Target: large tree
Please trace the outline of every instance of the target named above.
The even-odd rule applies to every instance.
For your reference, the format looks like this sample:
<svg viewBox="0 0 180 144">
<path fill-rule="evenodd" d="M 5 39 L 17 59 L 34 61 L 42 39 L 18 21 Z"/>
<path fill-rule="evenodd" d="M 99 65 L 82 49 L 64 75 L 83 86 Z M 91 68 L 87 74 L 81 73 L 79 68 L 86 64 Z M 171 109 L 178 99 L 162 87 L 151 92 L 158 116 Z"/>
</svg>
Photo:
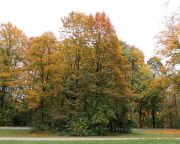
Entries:
<svg viewBox="0 0 180 144">
<path fill-rule="evenodd" d="M 72 113 L 70 113 L 70 117 L 74 116 L 85 115 L 91 119 L 91 126 L 95 128 L 99 127 L 103 128 L 110 125 L 111 129 L 115 131 L 117 127 L 124 128 L 127 121 L 128 114 L 129 110 L 128 105 L 128 97 L 130 94 L 129 81 L 129 66 L 126 58 L 121 53 L 120 45 L 118 40 L 114 29 L 108 17 L 103 13 L 97 13 L 94 15 L 87 15 L 80 13 L 72 12 L 68 17 L 63 18 L 63 29 L 61 30 L 61 34 L 66 37 L 62 40 L 62 45 L 64 53 L 64 61 L 67 73 L 65 75 L 64 84 L 65 86 L 63 94 L 65 95 L 65 102 L 72 107 Z M 128 123 L 126 126 L 128 127 Z"/>
<path fill-rule="evenodd" d="M 146 112 L 147 113 L 146 109 L 147 101 L 146 101 L 149 84 L 152 78 L 152 74 L 151 71 L 147 65 L 144 60 L 144 55 L 142 51 L 141 51 L 137 48 L 133 46 L 129 46 L 123 42 L 121 42 L 123 53 L 128 59 L 131 69 L 131 84 L 132 92 L 133 92 L 131 97 L 132 101 L 132 104 L 134 108 L 134 115 L 138 114 L 138 116 L 134 116 L 134 118 L 137 122 L 138 120 L 138 125 L 139 127 L 143 127 L 143 121 L 147 116 Z"/>
<path fill-rule="evenodd" d="M 40 35 L 42 36 L 31 38 L 29 41 L 28 47 L 25 54 L 24 79 L 25 92 L 25 96 L 29 108 L 39 110 L 41 115 L 40 119 L 42 124 L 43 123 L 45 122 L 45 117 L 47 120 L 47 116 L 45 111 L 46 109 L 50 110 L 50 105 L 46 106 L 48 97 L 49 98 L 56 97 L 58 93 L 61 89 L 60 80 L 60 75 L 61 69 L 59 63 L 58 53 L 57 48 L 58 50 L 58 44 L 56 38 L 53 33 L 47 32 Z"/>
<path fill-rule="evenodd" d="M 13 25 L 10 22 L 8 23 L 1 24 L 0 29 L 0 111 L 3 109 L 5 96 L 18 96 L 18 94 L 14 92 L 16 92 L 19 90 L 20 90 L 21 85 L 19 84 L 19 80 L 21 77 L 20 73 L 23 65 L 23 57 L 24 51 L 26 47 L 27 42 L 27 38 L 22 31 L 15 26 Z"/>
<path fill-rule="evenodd" d="M 179 86 L 180 85 L 179 76 L 179 72 L 178 74 L 179 69 L 180 59 L 180 20 L 179 15 L 174 15 L 170 17 L 167 17 L 166 22 L 165 28 L 157 35 L 157 39 L 158 43 L 157 51 L 160 56 L 164 57 L 166 61 L 166 65 L 168 70 L 168 73 L 169 77 L 175 85 Z"/>
<path fill-rule="evenodd" d="M 172 119 L 169 126 L 178 125 L 179 125 L 178 122 L 180 118 L 178 112 L 180 108 L 180 101 L 179 103 L 180 95 L 179 89 L 180 83 L 180 75 L 179 71 L 180 57 L 180 19 L 179 14 L 173 14 L 175 15 L 166 18 L 165 24 L 165 28 L 157 35 L 158 47 L 158 53 L 160 56 L 165 58 L 166 62 L 167 72 L 167 77 L 169 80 L 170 85 L 167 91 L 169 94 L 168 98 L 169 104 L 169 106 L 167 106 L 172 108 L 170 109 L 175 109 L 170 112 L 174 111 L 173 116 L 169 116 L 171 117 L 170 119 L 176 118 L 173 125 Z"/>
</svg>

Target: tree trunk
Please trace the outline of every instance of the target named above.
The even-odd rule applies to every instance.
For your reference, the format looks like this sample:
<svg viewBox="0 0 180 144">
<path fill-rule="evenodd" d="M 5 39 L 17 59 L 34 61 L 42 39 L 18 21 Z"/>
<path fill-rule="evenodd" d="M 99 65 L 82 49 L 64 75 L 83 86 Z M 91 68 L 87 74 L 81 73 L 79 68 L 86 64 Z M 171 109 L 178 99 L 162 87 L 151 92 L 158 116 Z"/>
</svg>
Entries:
<svg viewBox="0 0 180 144">
<path fill-rule="evenodd" d="M 168 122 L 168 127 L 172 127 L 173 123 L 172 115 L 171 104 L 169 104 L 168 97 L 167 95 L 166 98 L 166 103 L 167 107 L 166 105 L 167 111 L 168 116 L 167 114 L 168 118 L 167 120 Z"/>
<path fill-rule="evenodd" d="M 44 121 L 44 98 L 42 96 L 41 101 L 41 122 L 43 125 Z"/>
<path fill-rule="evenodd" d="M 156 123 L 155 110 L 153 106 L 152 110 L 151 115 L 152 113 L 152 125 L 154 129 L 156 127 Z"/>
<path fill-rule="evenodd" d="M 178 110 L 177 103 L 176 94 L 174 94 L 174 104 L 176 116 L 176 120 L 178 120 L 179 116 L 178 115 Z"/>
<path fill-rule="evenodd" d="M 87 106 L 87 96 L 85 94 L 84 99 L 84 112 L 86 112 L 87 108 L 86 104 Z"/>
<path fill-rule="evenodd" d="M 140 105 L 139 108 L 139 127 L 142 128 L 142 110 Z"/>
<path fill-rule="evenodd" d="M 6 91 L 5 92 L 6 87 L 4 86 L 2 86 L 2 89 L 0 95 L 0 113 L 2 111 L 4 104 L 4 99 Z"/>
<path fill-rule="evenodd" d="M 44 95 L 45 91 L 44 80 L 45 82 L 44 76 L 45 78 L 44 72 L 43 61 L 41 58 L 41 66 L 40 64 L 41 70 L 41 77 L 42 89 L 42 93 L 43 93 L 41 97 L 40 103 L 41 115 L 41 122 L 43 125 L 44 121 Z"/>
</svg>

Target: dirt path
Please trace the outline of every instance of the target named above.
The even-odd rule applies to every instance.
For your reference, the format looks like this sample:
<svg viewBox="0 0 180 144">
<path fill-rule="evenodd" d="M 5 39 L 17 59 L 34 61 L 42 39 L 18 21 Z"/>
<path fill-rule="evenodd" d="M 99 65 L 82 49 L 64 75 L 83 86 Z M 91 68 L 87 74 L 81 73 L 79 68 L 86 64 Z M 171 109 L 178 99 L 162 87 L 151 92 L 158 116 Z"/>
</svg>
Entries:
<svg viewBox="0 0 180 144">
<path fill-rule="evenodd" d="M 7 130 L 14 129 L 14 130 L 23 129 L 21 130 L 32 129 L 29 127 L 0 127 L 0 129 L 9 129 Z"/>
</svg>

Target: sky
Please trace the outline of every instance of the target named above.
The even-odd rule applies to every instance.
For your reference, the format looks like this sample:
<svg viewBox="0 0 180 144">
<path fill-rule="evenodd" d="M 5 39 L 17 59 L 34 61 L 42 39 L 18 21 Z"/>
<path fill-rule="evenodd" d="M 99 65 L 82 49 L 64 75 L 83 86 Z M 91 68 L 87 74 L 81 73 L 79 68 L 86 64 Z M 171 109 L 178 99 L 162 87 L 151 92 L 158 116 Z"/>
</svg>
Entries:
<svg viewBox="0 0 180 144">
<path fill-rule="evenodd" d="M 37 36 L 41 35 L 44 31 L 51 31 L 55 33 L 58 38 L 59 34 L 59 30 L 62 25 L 61 18 L 68 15 L 72 11 L 84 12 L 88 14 L 98 12 L 105 12 L 109 17 L 116 30 L 119 39 L 124 41 L 130 45 L 134 45 L 143 51 L 145 55 L 145 60 L 147 60 L 154 55 L 153 52 L 156 46 L 154 36 L 162 29 L 163 25 L 163 21 L 164 17 L 177 10 L 180 5 L 180 0 L 0 0 L 0 6 L 1 4 L 0 13 L 0 23 L 4 23 L 10 21 L 24 32 L 29 37 L 33 36 Z"/>
</svg>

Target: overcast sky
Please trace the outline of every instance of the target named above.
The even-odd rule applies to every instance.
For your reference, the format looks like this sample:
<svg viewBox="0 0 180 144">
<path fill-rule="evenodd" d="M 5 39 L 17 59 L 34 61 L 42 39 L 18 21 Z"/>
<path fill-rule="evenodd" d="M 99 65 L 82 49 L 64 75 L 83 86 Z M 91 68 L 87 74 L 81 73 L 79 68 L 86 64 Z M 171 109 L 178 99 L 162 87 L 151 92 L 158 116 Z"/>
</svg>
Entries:
<svg viewBox="0 0 180 144">
<path fill-rule="evenodd" d="M 61 25 L 61 17 L 65 16 L 72 11 L 84 12 L 88 14 L 103 11 L 109 16 L 117 32 L 118 37 L 122 40 L 127 42 L 128 44 L 137 46 L 140 49 L 145 53 L 146 60 L 153 56 L 153 51 L 155 47 L 154 37 L 158 32 L 163 25 L 162 21 L 164 16 L 168 15 L 168 14 L 177 10 L 178 6 L 180 6 L 180 0 L 0 0 L 0 6 L 1 4 L 0 13 L 0 23 L 10 21 L 25 32 L 27 36 L 37 36 L 46 31 L 53 31 L 58 37 L 58 32 Z"/>
</svg>

